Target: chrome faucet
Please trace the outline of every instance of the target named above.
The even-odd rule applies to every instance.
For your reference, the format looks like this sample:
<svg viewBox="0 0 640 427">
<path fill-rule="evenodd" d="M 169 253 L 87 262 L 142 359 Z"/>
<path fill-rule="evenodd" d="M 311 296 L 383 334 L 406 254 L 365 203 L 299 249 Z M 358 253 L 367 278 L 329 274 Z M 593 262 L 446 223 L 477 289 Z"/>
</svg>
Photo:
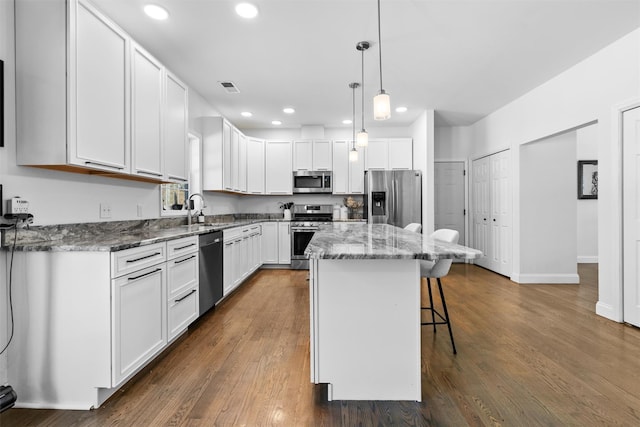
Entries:
<svg viewBox="0 0 640 427">
<path fill-rule="evenodd" d="M 201 198 L 202 204 L 201 211 L 206 207 L 205 203 L 206 203 L 204 198 L 202 194 L 198 193 L 194 193 L 189 196 L 189 197 L 187 201 L 187 208 L 188 216 L 187 214 L 188 222 L 189 227 L 192 223 L 192 218 L 191 201 L 194 196 L 197 196 Z"/>
</svg>

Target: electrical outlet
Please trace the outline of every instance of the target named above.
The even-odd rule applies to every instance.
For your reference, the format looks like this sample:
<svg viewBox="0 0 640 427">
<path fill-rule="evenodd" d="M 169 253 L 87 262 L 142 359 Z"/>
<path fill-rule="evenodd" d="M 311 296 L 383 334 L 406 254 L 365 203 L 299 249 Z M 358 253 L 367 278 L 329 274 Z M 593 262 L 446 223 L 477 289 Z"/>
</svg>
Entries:
<svg viewBox="0 0 640 427">
<path fill-rule="evenodd" d="M 111 207 L 110 205 L 105 203 L 101 203 L 100 206 L 100 218 L 111 218 Z"/>
</svg>

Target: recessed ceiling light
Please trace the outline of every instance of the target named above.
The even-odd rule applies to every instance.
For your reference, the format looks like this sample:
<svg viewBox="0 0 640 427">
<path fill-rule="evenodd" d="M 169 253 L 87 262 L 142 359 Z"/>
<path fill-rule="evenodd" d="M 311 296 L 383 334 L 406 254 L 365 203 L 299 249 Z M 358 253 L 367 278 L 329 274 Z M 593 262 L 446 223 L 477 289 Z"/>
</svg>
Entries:
<svg viewBox="0 0 640 427">
<path fill-rule="evenodd" d="M 341 122 L 346 125 L 351 124 L 353 123 L 351 119 L 346 119 Z"/>
<path fill-rule="evenodd" d="M 157 20 L 166 20 L 169 15 L 168 11 L 164 8 L 160 6 L 153 4 L 148 4 L 144 6 L 145 13 L 150 17 Z"/>
<path fill-rule="evenodd" d="M 270 123 L 272 123 L 272 125 L 276 125 L 277 126 L 282 124 L 282 122 L 278 120 L 274 120 Z"/>
<path fill-rule="evenodd" d="M 402 106 L 395 108 L 395 111 L 399 113 L 403 113 L 407 111 L 408 110 L 407 107 Z"/>
<path fill-rule="evenodd" d="M 287 107 L 283 109 L 283 112 L 287 114 L 291 114 L 295 113 L 295 109 L 290 107 Z"/>
<path fill-rule="evenodd" d="M 253 114 L 251 112 L 245 111 L 240 114 L 244 117 L 252 117 Z"/>
<path fill-rule="evenodd" d="M 241 3 L 235 6 L 235 10 L 238 15 L 244 18 L 249 19 L 255 18 L 258 14 L 258 10 L 256 6 L 252 4 L 248 3 Z"/>
</svg>

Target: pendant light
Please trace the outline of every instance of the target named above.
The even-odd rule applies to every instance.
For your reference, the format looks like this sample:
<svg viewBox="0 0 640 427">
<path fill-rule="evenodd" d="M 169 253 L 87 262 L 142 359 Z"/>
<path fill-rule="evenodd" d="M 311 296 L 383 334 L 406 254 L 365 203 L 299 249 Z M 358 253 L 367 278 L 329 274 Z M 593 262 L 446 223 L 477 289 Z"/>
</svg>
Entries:
<svg viewBox="0 0 640 427">
<path fill-rule="evenodd" d="M 358 161 L 358 152 L 356 148 L 355 137 L 355 119 L 356 121 L 355 114 L 355 91 L 361 84 L 354 82 L 349 84 L 349 86 L 352 90 L 352 94 L 353 114 L 352 126 L 353 138 L 351 142 L 353 146 L 349 152 L 349 161 L 354 162 Z"/>
<path fill-rule="evenodd" d="M 360 51 L 362 55 L 361 64 L 361 81 L 362 87 L 361 91 L 362 95 L 362 118 L 361 129 L 359 133 L 357 134 L 356 139 L 357 146 L 362 147 L 366 147 L 368 144 L 368 134 L 364 126 L 364 51 L 368 49 L 370 46 L 369 42 L 365 41 L 362 41 L 357 44 L 356 49 Z"/>
<path fill-rule="evenodd" d="M 388 94 L 384 91 L 382 83 L 382 67 L 381 44 L 381 36 L 380 13 L 380 0 L 377 1 L 378 11 L 378 37 L 379 57 L 380 79 L 380 92 L 374 98 L 374 120 L 385 120 L 391 117 L 390 98 Z"/>
</svg>

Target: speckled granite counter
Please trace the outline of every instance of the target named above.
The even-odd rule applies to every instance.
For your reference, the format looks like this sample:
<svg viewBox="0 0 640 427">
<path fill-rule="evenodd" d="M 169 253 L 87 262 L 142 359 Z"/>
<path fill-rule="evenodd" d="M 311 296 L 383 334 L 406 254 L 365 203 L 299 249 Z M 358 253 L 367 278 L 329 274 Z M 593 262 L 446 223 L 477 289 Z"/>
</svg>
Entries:
<svg viewBox="0 0 640 427">
<path fill-rule="evenodd" d="M 168 219 L 129 221 L 118 221 L 94 223 L 72 224 L 33 227 L 29 229 L 19 230 L 15 251 L 97 251 L 104 252 L 117 251 L 179 238 L 202 234 L 267 221 L 284 221 L 281 216 L 275 217 L 268 215 L 243 215 L 238 217 L 227 215 L 222 218 L 207 219 L 206 224 L 194 224 L 190 226 L 184 224 L 185 219 Z M 2 245 L 4 249 L 13 246 L 14 231 L 4 231 Z"/>
<path fill-rule="evenodd" d="M 321 226 L 314 235 L 304 253 L 310 258 L 325 259 L 416 259 L 435 260 L 444 258 L 467 259 L 474 259 L 482 257 L 481 251 L 463 246 L 435 240 L 425 235 L 412 232 L 386 224 L 366 224 L 349 222 Z"/>
</svg>

